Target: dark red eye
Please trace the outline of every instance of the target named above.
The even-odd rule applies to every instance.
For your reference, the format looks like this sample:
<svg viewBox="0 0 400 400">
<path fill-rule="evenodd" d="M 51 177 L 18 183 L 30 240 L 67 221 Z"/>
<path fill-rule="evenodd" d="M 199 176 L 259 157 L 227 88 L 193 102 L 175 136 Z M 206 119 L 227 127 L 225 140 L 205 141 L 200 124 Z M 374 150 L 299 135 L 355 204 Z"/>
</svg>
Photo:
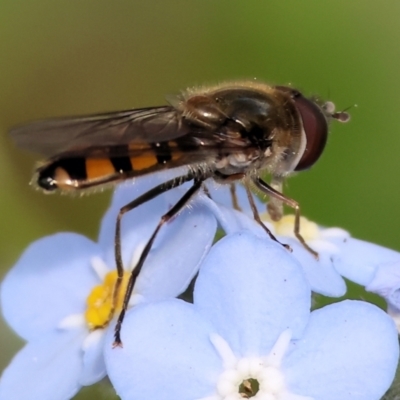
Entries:
<svg viewBox="0 0 400 400">
<path fill-rule="evenodd" d="M 295 169 L 295 171 L 299 171 L 310 168 L 319 158 L 323 151 L 327 141 L 328 131 L 328 124 L 325 116 L 319 106 L 312 101 L 299 94 L 299 95 L 293 97 L 293 99 L 301 117 L 306 138 L 306 146 L 303 154 L 298 164 Z"/>
</svg>

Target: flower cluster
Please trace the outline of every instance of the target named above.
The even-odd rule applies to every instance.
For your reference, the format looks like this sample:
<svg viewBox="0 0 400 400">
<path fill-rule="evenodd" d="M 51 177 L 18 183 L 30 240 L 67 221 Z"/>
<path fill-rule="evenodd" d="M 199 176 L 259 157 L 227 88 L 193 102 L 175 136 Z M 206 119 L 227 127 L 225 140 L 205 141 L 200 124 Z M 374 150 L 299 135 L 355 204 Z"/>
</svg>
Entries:
<svg viewBox="0 0 400 400">
<path fill-rule="evenodd" d="M 183 211 L 160 231 L 135 285 L 121 333 L 123 347 L 113 347 L 115 318 L 121 308 L 123 289 L 119 298 L 113 296 L 116 279 L 114 252 L 115 219 L 120 207 L 166 178 L 161 175 L 119 187 L 102 222 L 97 243 L 75 233 L 62 233 L 41 239 L 29 246 L 7 275 L 1 286 L 1 306 L 6 321 L 27 343 L 4 371 L 0 381 L 0 399 L 70 399 L 84 386 L 90 385 L 108 376 L 121 400 L 141 399 L 236 400 L 251 397 L 255 400 L 362 399 L 379 400 L 392 383 L 398 362 L 399 350 L 395 320 L 400 313 L 400 253 L 349 237 L 347 232 L 337 228 L 325 229 L 302 219 L 302 233 L 308 244 L 320 254 L 318 260 L 293 237 L 293 221 L 287 216 L 279 224 L 264 220 L 266 224 L 282 243 L 291 245 L 292 253 L 270 238 L 251 216 L 239 187 L 237 196 L 244 211 L 233 210 L 223 189 L 198 194 Z M 127 214 L 122 223 L 122 257 L 125 269 L 122 286 L 124 288 L 143 248 L 161 217 L 186 191 L 184 187 L 169 191 Z M 342 301 L 311 312 L 311 292 L 336 298 L 346 293 L 345 277 L 384 297 L 388 303 L 388 313 L 364 301 Z M 191 304 L 177 298 L 188 286 L 197 273 Z M 224 230 L 226 236 L 213 245 L 218 226 Z M 266 206 L 258 202 L 259 211 L 263 212 Z"/>
</svg>

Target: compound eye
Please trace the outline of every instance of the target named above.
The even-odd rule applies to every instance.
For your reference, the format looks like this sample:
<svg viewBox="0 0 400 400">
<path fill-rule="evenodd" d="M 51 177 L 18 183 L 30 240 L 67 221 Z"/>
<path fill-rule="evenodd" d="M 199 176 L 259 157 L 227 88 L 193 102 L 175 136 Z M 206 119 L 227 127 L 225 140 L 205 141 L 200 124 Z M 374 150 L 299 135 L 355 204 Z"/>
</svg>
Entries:
<svg viewBox="0 0 400 400">
<path fill-rule="evenodd" d="M 320 107 L 312 101 L 302 96 L 298 96 L 293 98 L 293 99 L 301 117 L 306 138 L 306 146 L 303 154 L 298 164 L 295 169 L 295 171 L 299 171 L 310 168 L 319 158 L 323 151 L 327 141 L 328 131 L 328 125 L 326 117 Z"/>
</svg>

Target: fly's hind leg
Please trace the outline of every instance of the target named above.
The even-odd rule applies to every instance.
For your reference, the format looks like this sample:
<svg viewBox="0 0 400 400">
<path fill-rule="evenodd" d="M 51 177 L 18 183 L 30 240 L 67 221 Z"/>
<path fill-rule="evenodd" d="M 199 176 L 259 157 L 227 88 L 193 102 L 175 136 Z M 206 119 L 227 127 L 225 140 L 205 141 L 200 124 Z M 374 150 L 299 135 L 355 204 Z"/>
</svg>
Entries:
<svg viewBox="0 0 400 400">
<path fill-rule="evenodd" d="M 300 233 L 300 206 L 296 201 L 285 196 L 283 194 L 276 190 L 267 183 L 258 177 L 253 179 L 254 184 L 264 193 L 275 199 L 280 201 L 290 207 L 294 209 L 295 213 L 295 220 L 294 233 L 296 237 L 307 251 L 308 251 L 318 260 L 318 253 L 308 246 L 306 242 Z"/>
<path fill-rule="evenodd" d="M 152 235 L 146 244 L 139 259 L 130 276 L 124 298 L 122 308 L 119 314 L 115 328 L 114 341 L 113 347 L 122 346 L 120 334 L 122 325 L 129 302 L 136 280 L 139 275 L 145 261 L 155 239 L 161 227 L 183 209 L 188 202 L 200 189 L 205 178 L 195 178 L 191 173 L 185 176 L 173 179 L 155 187 L 130 203 L 120 209 L 117 219 L 115 241 L 115 252 L 119 282 L 115 289 L 120 288 L 122 279 L 123 269 L 121 251 L 121 220 L 123 215 L 138 206 L 169 190 L 181 185 L 183 183 L 194 179 L 193 185 L 167 213 L 162 216 Z"/>
</svg>

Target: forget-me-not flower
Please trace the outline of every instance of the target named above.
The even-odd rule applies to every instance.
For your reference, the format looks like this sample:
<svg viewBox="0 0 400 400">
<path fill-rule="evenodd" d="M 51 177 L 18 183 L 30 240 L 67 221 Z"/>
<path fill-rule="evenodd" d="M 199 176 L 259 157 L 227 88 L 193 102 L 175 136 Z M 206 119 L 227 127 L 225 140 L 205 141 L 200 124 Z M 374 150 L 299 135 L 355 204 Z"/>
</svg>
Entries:
<svg viewBox="0 0 400 400">
<path fill-rule="evenodd" d="M 150 188 L 165 180 L 164 175 L 134 182 L 116 190 L 111 206 L 102 221 L 98 242 L 94 242 L 81 235 L 70 233 L 61 233 L 40 239 L 29 246 L 5 278 L 1 286 L 1 302 L 3 315 L 8 323 L 27 343 L 13 359 L 2 375 L 0 382 L 0 400 L 14 399 L 23 400 L 35 398 L 43 400 L 69 399 L 75 395 L 81 386 L 93 384 L 106 375 L 103 354 L 105 331 L 114 331 L 114 321 L 109 321 L 113 303 L 113 292 L 116 276 L 114 254 L 114 238 L 116 217 L 120 208 Z M 138 280 L 130 304 L 175 297 L 184 291 L 197 271 L 200 263 L 211 247 L 216 229 L 216 221 L 210 213 L 194 200 L 177 218 L 169 222 L 156 240 Z M 178 188 L 158 197 L 125 215 L 122 221 L 122 257 L 126 269 L 116 311 L 118 313 L 129 274 L 146 242 L 152 233 L 160 218 L 183 194 L 184 190 Z M 196 237 L 195 241 L 187 241 L 187 237 Z"/>
<path fill-rule="evenodd" d="M 255 197 L 257 208 L 265 224 L 281 243 L 290 245 L 294 257 L 300 262 L 313 292 L 332 297 L 340 297 L 346 293 L 346 285 L 343 277 L 348 279 L 384 297 L 391 305 L 393 311 L 393 301 L 382 293 L 395 292 L 400 287 L 393 279 L 393 273 L 400 275 L 400 253 L 390 249 L 354 238 L 347 232 L 340 228 L 323 228 L 301 216 L 300 225 L 301 233 L 309 246 L 319 254 L 318 260 L 297 240 L 294 234 L 294 215 L 286 215 L 278 222 L 271 221 L 266 212 L 266 205 Z M 235 185 L 239 204 L 243 213 L 233 209 L 230 193 L 225 186 L 216 187 L 209 183 L 210 192 L 214 201 L 207 199 L 202 199 L 217 217 L 222 227 L 228 234 L 244 229 L 248 229 L 261 238 L 266 236 L 265 231 L 254 221 L 244 188 L 240 185 Z M 377 273 L 379 277 L 379 289 L 374 289 L 376 285 L 373 282 Z M 382 290 L 382 278 L 386 282 Z M 400 311 L 400 300 L 397 305 Z M 386 265 L 393 265 L 390 269 Z"/>
<path fill-rule="evenodd" d="M 245 230 L 226 237 L 214 245 L 200 269 L 194 292 L 194 305 L 178 300 L 170 300 L 141 304 L 128 312 L 122 331 L 123 348 L 112 348 L 113 334 L 108 332 L 105 359 L 109 377 L 122 400 L 156 399 L 161 400 L 238 400 L 244 398 L 259 400 L 378 400 L 388 388 L 394 377 L 399 353 L 396 329 L 391 318 L 376 306 L 360 301 L 346 301 L 328 306 L 310 313 L 310 288 L 299 263 L 283 248 L 272 241 L 263 240 Z"/>
</svg>

